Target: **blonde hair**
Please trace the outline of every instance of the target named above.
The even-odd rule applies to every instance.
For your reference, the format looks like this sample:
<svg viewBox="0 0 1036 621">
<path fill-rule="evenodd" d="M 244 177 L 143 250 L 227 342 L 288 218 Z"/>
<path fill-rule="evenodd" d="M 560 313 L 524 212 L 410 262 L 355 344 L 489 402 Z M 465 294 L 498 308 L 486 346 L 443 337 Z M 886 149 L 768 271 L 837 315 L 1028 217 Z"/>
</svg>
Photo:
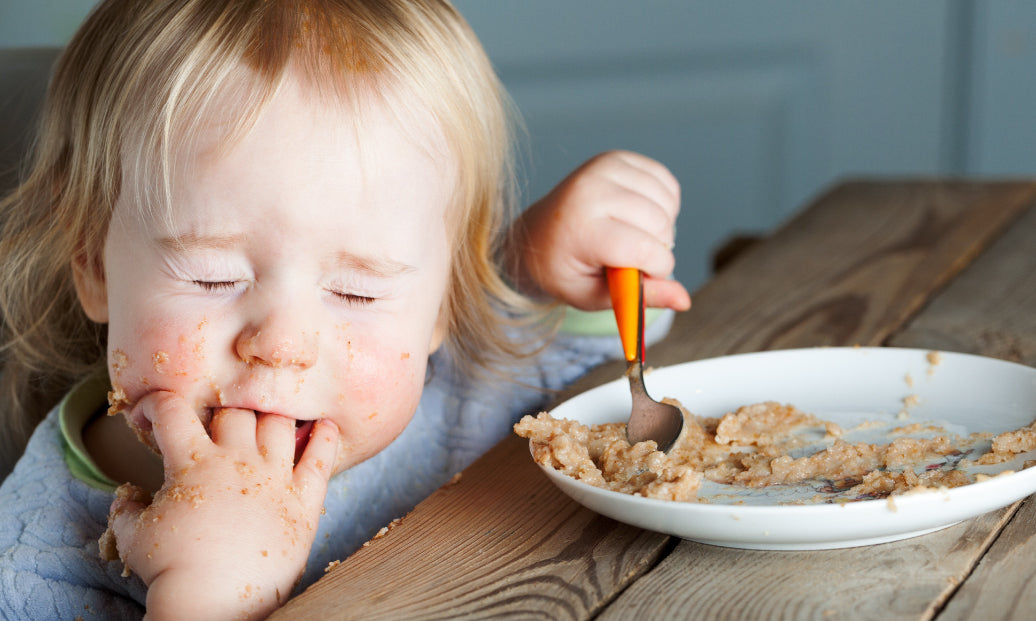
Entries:
<svg viewBox="0 0 1036 621">
<path fill-rule="evenodd" d="M 505 316 L 533 307 L 502 280 L 496 260 L 504 224 L 513 205 L 512 120 L 508 100 L 478 40 L 458 12 L 444 0 L 107 0 L 94 10 L 63 53 L 50 83 L 33 160 L 23 184 L 0 203 L 0 312 L 5 320 L 0 405 L 8 448 L 20 448 L 31 429 L 73 382 L 105 364 L 106 327 L 90 323 L 79 306 L 71 277 L 73 260 L 98 266 L 112 212 L 125 181 L 153 200 L 142 200 L 141 210 L 165 203 L 172 149 L 206 114 L 220 109 L 215 93 L 241 74 L 243 64 L 254 73 L 236 129 L 243 130 L 277 89 L 289 65 L 300 68 L 310 85 L 332 84 L 331 98 L 351 99 L 350 90 L 397 92 L 396 105 L 415 105 L 432 113 L 454 159 L 458 178 L 452 221 L 456 224 L 450 279 L 443 310 L 447 330 L 446 343 L 466 371 L 483 371 L 499 360 L 520 357 L 527 346 L 508 340 Z M 122 167 L 133 161 L 132 175 Z"/>
</svg>

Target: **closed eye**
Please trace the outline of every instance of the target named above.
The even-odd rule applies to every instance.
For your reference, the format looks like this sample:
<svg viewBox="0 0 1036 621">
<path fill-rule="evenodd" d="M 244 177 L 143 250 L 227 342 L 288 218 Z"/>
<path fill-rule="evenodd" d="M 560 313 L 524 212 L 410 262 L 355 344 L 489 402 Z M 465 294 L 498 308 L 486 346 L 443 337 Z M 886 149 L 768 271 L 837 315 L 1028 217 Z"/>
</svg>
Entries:
<svg viewBox="0 0 1036 621">
<path fill-rule="evenodd" d="M 376 298 L 348 293 L 346 293 L 335 291 L 330 292 L 336 297 L 346 302 L 346 303 L 358 306 L 364 306 L 369 305 L 375 302 Z"/>
<path fill-rule="evenodd" d="M 204 290 L 208 292 L 229 291 L 234 289 L 238 286 L 238 281 L 210 281 L 194 280 L 194 284 L 199 285 Z"/>
</svg>

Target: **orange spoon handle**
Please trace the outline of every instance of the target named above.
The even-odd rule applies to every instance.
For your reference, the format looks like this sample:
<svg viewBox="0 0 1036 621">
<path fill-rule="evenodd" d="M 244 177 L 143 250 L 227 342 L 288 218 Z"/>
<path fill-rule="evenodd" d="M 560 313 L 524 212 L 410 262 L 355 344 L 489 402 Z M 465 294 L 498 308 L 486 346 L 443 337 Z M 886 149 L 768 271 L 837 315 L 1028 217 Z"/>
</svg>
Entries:
<svg viewBox="0 0 1036 621">
<path fill-rule="evenodd" d="M 641 328 L 640 319 L 642 311 L 642 291 L 641 272 L 635 268 L 622 268 L 606 267 L 606 274 L 614 312 L 625 356 L 628 362 L 638 359 L 638 346 L 643 347 L 639 333 Z M 643 351 L 639 351 L 641 360 L 643 357 Z"/>
</svg>

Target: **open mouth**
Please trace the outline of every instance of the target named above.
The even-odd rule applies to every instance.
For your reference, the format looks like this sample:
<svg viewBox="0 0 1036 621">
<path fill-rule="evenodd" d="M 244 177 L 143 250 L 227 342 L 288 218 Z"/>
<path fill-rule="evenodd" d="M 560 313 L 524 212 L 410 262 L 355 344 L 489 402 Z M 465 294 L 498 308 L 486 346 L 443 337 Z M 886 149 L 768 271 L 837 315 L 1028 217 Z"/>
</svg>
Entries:
<svg viewBox="0 0 1036 621">
<path fill-rule="evenodd" d="M 295 437 L 295 446 L 294 463 L 297 464 L 309 441 L 311 432 L 314 424 L 314 420 L 296 420 Z"/>
</svg>

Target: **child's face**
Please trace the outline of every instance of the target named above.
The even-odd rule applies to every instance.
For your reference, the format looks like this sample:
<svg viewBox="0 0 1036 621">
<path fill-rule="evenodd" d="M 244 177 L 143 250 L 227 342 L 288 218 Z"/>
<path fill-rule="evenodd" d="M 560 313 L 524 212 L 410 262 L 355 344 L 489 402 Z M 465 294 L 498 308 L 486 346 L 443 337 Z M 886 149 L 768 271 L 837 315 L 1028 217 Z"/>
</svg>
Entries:
<svg viewBox="0 0 1036 621">
<path fill-rule="evenodd" d="M 104 300 L 80 294 L 89 316 L 108 322 L 108 363 L 113 385 L 133 404 L 149 391 L 169 390 L 187 397 L 207 425 L 212 408 L 223 406 L 275 413 L 300 421 L 330 417 L 342 432 L 336 472 L 360 462 L 386 447 L 408 423 L 421 396 L 428 354 L 441 342 L 438 319 L 448 280 L 449 253 L 445 216 L 456 178 L 442 142 L 429 131 L 400 131 L 395 121 L 376 109 L 360 117 L 315 102 L 294 82 L 289 82 L 268 106 L 253 129 L 228 152 L 213 149 L 223 135 L 214 127 L 176 156 L 183 165 L 173 177 L 172 235 L 161 219 L 143 222 L 125 196 L 116 207 L 104 249 Z"/>
</svg>

